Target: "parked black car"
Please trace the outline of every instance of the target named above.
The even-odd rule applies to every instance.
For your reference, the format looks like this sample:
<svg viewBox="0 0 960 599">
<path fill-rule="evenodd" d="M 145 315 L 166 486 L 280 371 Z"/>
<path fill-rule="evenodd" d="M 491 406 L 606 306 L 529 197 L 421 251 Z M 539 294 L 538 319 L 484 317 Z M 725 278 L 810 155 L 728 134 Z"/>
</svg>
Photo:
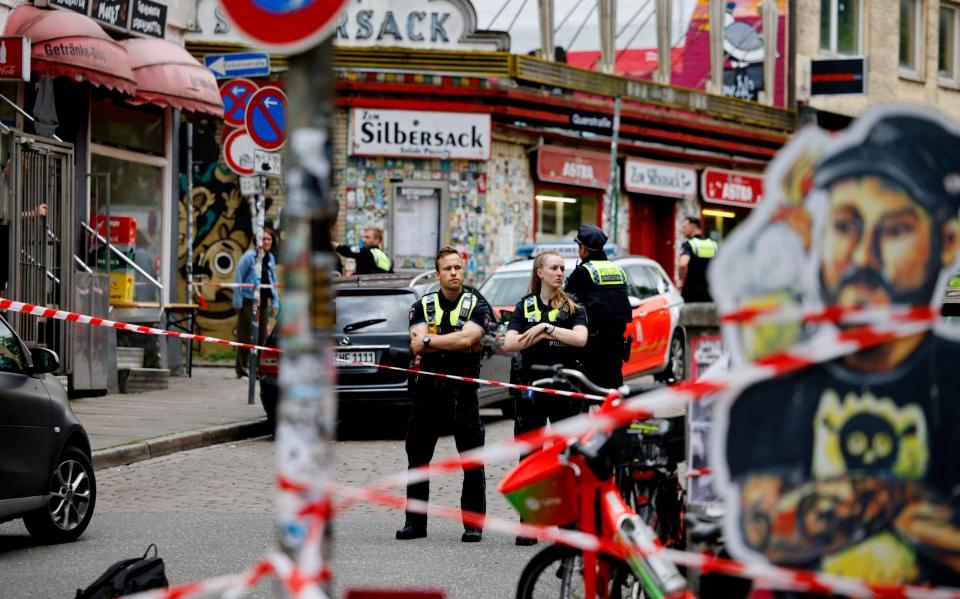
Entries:
<svg viewBox="0 0 960 599">
<path fill-rule="evenodd" d="M 428 272 L 344 277 L 334 281 L 336 317 L 337 321 L 334 338 L 338 360 L 338 411 L 341 421 L 361 416 L 395 414 L 411 404 L 407 386 L 409 374 L 360 364 L 378 364 L 410 369 L 413 357 L 409 349 L 409 312 L 411 305 L 426 293 L 436 289 L 434 272 Z M 275 416 L 279 354 L 263 354 L 260 359 L 259 375 L 261 387 L 261 401 L 271 423 Z M 480 387 L 481 407 L 506 399 L 506 394 L 486 393 L 487 389 L 499 389 Z M 505 381 L 509 365 L 508 359 L 503 373 L 499 371 L 501 364 L 497 361 L 498 373 L 488 372 L 482 367 L 481 375 Z M 488 349 L 493 336 L 487 336 L 482 364 L 490 363 L 494 353 Z M 277 347 L 276 330 L 267 339 L 267 346 Z"/>
<path fill-rule="evenodd" d="M 89 437 L 70 407 L 66 391 L 53 374 L 60 366 L 56 352 L 43 348 L 28 349 L 4 318 L 0 317 L 0 522 L 22 517 L 29 532 L 38 539 L 49 542 L 64 542 L 76 540 L 90 524 L 96 501 L 96 481 L 92 464 Z"/>
</svg>

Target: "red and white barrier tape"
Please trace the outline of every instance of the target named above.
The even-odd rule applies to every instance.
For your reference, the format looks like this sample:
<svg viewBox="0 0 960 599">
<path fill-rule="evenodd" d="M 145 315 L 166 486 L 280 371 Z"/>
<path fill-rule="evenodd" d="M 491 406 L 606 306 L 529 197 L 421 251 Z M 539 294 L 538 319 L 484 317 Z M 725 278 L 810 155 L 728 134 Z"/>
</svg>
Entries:
<svg viewBox="0 0 960 599">
<path fill-rule="evenodd" d="M 18 312 L 40 317 L 49 318 L 114 329 L 149 335 L 166 336 L 257 350 L 267 353 L 279 353 L 280 349 L 226 340 L 208 336 L 174 331 L 114 321 L 96 317 L 4 299 L 0 299 L 0 310 Z"/>
<path fill-rule="evenodd" d="M 191 284 L 195 287 L 209 287 L 232 288 L 253 288 L 257 286 L 256 284 L 252 283 L 218 282 L 203 281 L 201 282 L 194 282 Z M 261 284 L 260 289 L 282 289 L 284 285 L 280 284 Z"/>
<path fill-rule="evenodd" d="M 744 325 L 812 323 L 828 322 L 858 325 L 866 325 L 891 321 L 902 322 L 933 321 L 939 317 L 939 313 L 930 306 L 904 305 L 891 305 L 889 306 L 869 306 L 851 307 L 829 306 L 814 308 L 771 306 L 741 309 L 721 314 L 721 322 Z"/>
</svg>

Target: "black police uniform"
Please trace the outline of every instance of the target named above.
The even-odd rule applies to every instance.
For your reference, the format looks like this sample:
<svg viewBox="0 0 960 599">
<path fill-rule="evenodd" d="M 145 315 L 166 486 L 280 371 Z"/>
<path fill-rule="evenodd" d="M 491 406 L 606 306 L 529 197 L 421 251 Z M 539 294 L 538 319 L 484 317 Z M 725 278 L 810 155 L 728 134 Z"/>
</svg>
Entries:
<svg viewBox="0 0 960 599">
<path fill-rule="evenodd" d="M 368 248 L 367 247 L 361 248 L 356 246 L 338 245 L 335 251 L 342 256 L 354 259 L 356 262 L 356 268 L 355 273 L 359 275 L 370 274 L 393 273 L 393 268 L 392 263 L 386 253 L 378 247 Z"/>
<path fill-rule="evenodd" d="M 576 240 L 590 250 L 589 256 L 578 265 L 570 275 L 565 286 L 565 291 L 586 307 L 589 333 L 587 345 L 581 353 L 584 373 L 595 384 L 608 388 L 617 387 L 623 384 L 622 365 L 624 350 L 624 335 L 627 323 L 632 322 L 632 311 L 627 293 L 626 276 L 623 270 L 607 260 L 605 252 L 601 249 L 608 239 L 598 227 L 583 224 Z"/>
<path fill-rule="evenodd" d="M 548 421 L 555 422 L 579 413 L 583 406 L 582 400 L 547 394 L 522 392 L 514 394 L 515 404 L 515 435 L 544 427 Z M 529 294 L 518 302 L 507 328 L 521 334 L 534 327 L 547 323 L 563 329 L 572 329 L 577 325 L 587 326 L 586 310 L 580 305 L 572 314 L 566 303 L 559 309 L 553 309 L 543 304 L 538 294 Z M 579 369 L 578 349 L 554 339 L 543 339 L 536 344 L 521 351 L 519 356 L 523 381 L 527 383 L 538 378 L 537 373 L 529 372 L 532 365 L 553 365 L 561 362 L 567 368 Z"/>
<path fill-rule="evenodd" d="M 453 432 L 457 449 L 461 453 L 483 446 L 485 434 L 484 425 L 480 418 L 476 384 L 455 381 L 427 375 L 418 375 L 410 379 L 413 401 L 406 436 L 406 448 L 409 469 L 427 465 L 432 459 L 439 436 Z M 465 290 L 453 303 L 438 292 L 427 294 L 411 307 L 409 321 L 411 327 L 423 323 L 428 323 L 428 334 L 447 334 L 461 330 L 469 320 L 484 329 L 492 317 L 486 306 L 477 295 Z M 421 353 L 419 366 L 420 370 L 472 377 L 478 377 L 480 366 L 480 353 L 471 350 Z M 465 511 L 485 514 L 485 477 L 483 467 L 465 470 L 460 507 Z M 407 489 L 407 499 L 429 500 L 429 482 L 410 484 Z M 427 515 L 406 512 L 406 525 L 425 532 Z"/>
<path fill-rule="evenodd" d="M 686 276 L 681 293 L 685 302 L 692 303 L 713 302 L 709 289 L 707 279 L 707 269 L 711 260 L 715 257 L 718 248 L 716 242 L 701 235 L 696 235 L 682 244 L 681 249 L 681 255 L 691 256 L 687 266 Z"/>
</svg>

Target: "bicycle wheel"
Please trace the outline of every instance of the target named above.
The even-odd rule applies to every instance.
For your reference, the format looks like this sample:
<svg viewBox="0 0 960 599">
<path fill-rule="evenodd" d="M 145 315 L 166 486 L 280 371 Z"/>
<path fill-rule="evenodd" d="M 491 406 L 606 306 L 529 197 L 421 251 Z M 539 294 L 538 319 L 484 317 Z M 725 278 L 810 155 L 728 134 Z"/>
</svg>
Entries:
<svg viewBox="0 0 960 599">
<path fill-rule="evenodd" d="M 584 597 L 583 558 L 580 550 L 560 545 L 555 545 L 546 548 L 533 557 L 522 572 L 516 594 L 517 599 L 578 599 Z M 595 596 L 599 599 L 621 599 L 646 597 L 642 593 L 633 573 L 625 563 L 600 554 L 600 566 L 597 579 L 598 589 Z"/>
</svg>

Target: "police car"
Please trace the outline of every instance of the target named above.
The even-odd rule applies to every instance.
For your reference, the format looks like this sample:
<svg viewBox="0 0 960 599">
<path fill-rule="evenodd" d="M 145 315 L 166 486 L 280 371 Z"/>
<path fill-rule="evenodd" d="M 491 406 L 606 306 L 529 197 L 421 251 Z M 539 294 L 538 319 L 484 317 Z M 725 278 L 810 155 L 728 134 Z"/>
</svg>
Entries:
<svg viewBox="0 0 960 599">
<path fill-rule="evenodd" d="M 683 301 L 679 291 L 672 283 L 664 270 L 656 261 L 640 256 L 617 256 L 617 247 L 609 245 L 604 249 L 613 262 L 625 270 L 628 277 L 628 292 L 630 296 L 633 318 L 625 334 L 631 341 L 630 360 L 623 365 L 624 378 L 650 373 L 659 381 L 684 379 L 684 358 L 685 344 L 682 330 L 679 326 L 679 316 Z M 564 257 L 565 274 L 569 275 L 578 264 L 577 245 L 572 243 L 535 245 L 522 253 L 530 258 L 521 258 L 500 267 L 486 279 L 479 289 L 491 305 L 501 323 L 507 323 L 519 299 L 528 293 L 533 257 L 544 251 L 556 251 Z"/>
</svg>

